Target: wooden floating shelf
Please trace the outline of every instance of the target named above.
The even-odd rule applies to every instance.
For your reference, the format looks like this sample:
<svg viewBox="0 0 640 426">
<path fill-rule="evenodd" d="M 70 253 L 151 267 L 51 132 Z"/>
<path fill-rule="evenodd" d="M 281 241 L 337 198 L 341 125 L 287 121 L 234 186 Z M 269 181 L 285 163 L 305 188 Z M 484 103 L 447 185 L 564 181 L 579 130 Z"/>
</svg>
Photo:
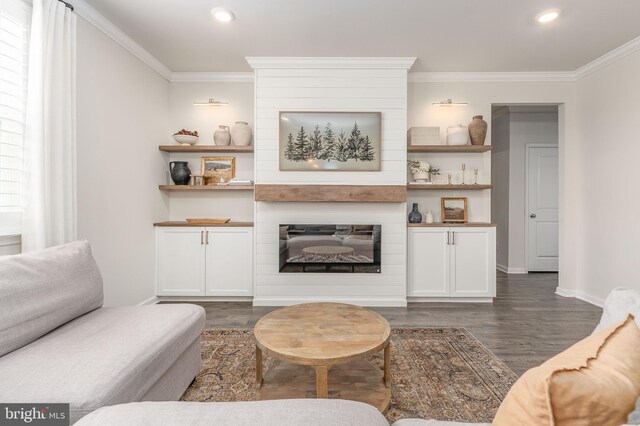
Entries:
<svg viewBox="0 0 640 426">
<path fill-rule="evenodd" d="M 162 145 L 158 147 L 160 151 L 168 152 L 191 153 L 211 153 L 218 152 L 231 153 L 229 152 L 238 153 L 254 153 L 254 145 L 246 146 L 232 146 L 234 145 L 227 146 L 205 145 Z"/>
<path fill-rule="evenodd" d="M 255 223 L 251 222 L 236 222 L 218 223 L 214 224 L 210 223 L 188 222 L 184 221 L 165 221 L 152 224 L 155 227 L 253 227 Z"/>
<path fill-rule="evenodd" d="M 410 190 L 483 190 L 492 189 L 494 185 L 486 184 L 468 184 L 462 185 L 446 184 L 442 185 L 438 184 L 407 184 L 407 188 Z"/>
<path fill-rule="evenodd" d="M 407 223 L 407 227 L 496 227 L 496 224 L 491 223 L 472 222 L 468 223 Z"/>
<path fill-rule="evenodd" d="M 408 152 L 413 153 L 429 152 L 434 153 L 481 153 L 489 151 L 493 148 L 491 145 L 462 145 L 458 146 L 452 145 L 408 145 Z"/>
<path fill-rule="evenodd" d="M 174 191 L 214 191 L 218 190 L 237 191 L 252 191 L 255 187 L 252 185 L 159 185 L 159 190 Z"/>
<path fill-rule="evenodd" d="M 402 203 L 406 201 L 406 186 L 392 185 L 387 186 L 379 185 L 256 185 L 255 200 L 265 202 L 358 202 L 381 203 Z"/>
</svg>

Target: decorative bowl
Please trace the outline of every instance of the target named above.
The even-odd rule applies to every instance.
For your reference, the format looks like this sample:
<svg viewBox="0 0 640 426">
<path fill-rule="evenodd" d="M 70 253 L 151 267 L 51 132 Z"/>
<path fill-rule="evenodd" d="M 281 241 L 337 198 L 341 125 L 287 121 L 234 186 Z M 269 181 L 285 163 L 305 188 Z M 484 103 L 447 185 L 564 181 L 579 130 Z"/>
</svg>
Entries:
<svg viewBox="0 0 640 426">
<path fill-rule="evenodd" d="M 179 144 L 192 145 L 196 144 L 198 142 L 199 138 L 198 136 L 187 135 L 175 134 L 177 135 L 173 135 L 174 140 Z"/>
</svg>

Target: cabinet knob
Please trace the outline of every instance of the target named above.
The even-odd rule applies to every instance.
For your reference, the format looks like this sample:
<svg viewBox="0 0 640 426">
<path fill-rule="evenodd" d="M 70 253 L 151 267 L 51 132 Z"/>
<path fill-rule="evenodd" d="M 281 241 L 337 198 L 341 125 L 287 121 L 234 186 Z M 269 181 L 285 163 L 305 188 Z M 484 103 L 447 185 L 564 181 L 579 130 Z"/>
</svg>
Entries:
<svg viewBox="0 0 640 426">
<path fill-rule="evenodd" d="M 531 215 L 530 213 L 530 218 L 536 218 L 537 216 L 537 215 L 532 213 Z"/>
</svg>

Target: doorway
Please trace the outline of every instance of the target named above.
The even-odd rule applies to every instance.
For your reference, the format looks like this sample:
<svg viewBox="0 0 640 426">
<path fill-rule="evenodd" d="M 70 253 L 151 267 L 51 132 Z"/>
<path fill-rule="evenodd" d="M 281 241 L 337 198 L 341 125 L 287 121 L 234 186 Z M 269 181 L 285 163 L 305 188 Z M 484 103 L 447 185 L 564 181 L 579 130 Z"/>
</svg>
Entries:
<svg viewBox="0 0 640 426">
<path fill-rule="evenodd" d="M 509 274 L 522 274 L 530 272 L 557 272 L 559 261 L 559 172 L 558 152 L 559 132 L 559 113 L 557 105 L 492 105 L 492 182 L 494 186 L 491 199 L 492 222 L 496 224 L 497 239 L 496 244 L 498 269 Z"/>
</svg>

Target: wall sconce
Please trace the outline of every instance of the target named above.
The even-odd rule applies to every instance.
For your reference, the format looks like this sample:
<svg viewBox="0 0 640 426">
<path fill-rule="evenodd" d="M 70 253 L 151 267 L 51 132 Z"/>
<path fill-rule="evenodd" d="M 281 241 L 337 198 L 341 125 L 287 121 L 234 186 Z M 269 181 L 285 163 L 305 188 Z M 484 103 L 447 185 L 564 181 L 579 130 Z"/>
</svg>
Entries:
<svg viewBox="0 0 640 426">
<path fill-rule="evenodd" d="M 212 98 L 205 102 L 193 102 L 193 105 L 202 106 L 225 106 L 229 104 L 227 101 L 219 101 Z"/>
<path fill-rule="evenodd" d="M 448 99 L 440 102 L 435 102 L 431 105 L 436 106 L 465 106 L 469 104 L 466 102 L 453 102 L 451 98 Z"/>
</svg>

